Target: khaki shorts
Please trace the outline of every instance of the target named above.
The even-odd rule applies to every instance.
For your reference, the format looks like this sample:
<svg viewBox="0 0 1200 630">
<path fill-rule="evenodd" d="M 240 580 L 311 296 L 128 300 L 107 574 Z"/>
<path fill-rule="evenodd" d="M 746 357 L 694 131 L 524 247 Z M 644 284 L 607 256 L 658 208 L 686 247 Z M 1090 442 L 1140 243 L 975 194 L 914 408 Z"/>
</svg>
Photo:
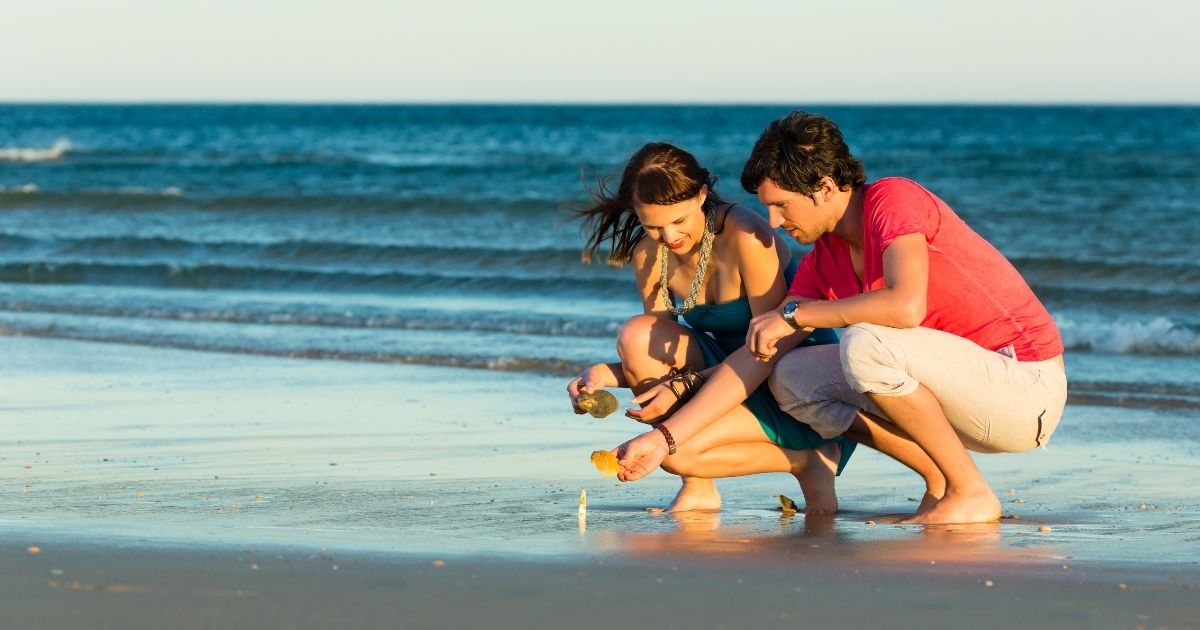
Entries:
<svg viewBox="0 0 1200 630">
<path fill-rule="evenodd" d="M 1058 361 L 1022 362 L 1013 358 L 1010 347 L 997 352 L 989 351 L 964 338 L 945 332 L 923 327 L 900 329 L 870 324 L 854 324 L 843 331 L 841 344 L 799 348 L 780 358 L 768 382 L 780 408 L 827 439 L 847 431 L 860 409 L 885 417 L 867 395 L 905 396 L 924 384 L 941 403 L 945 415 L 968 449 L 984 453 L 1025 451 L 1047 443 L 1061 419 L 1066 400 L 1067 385 L 1065 372 Z"/>
</svg>

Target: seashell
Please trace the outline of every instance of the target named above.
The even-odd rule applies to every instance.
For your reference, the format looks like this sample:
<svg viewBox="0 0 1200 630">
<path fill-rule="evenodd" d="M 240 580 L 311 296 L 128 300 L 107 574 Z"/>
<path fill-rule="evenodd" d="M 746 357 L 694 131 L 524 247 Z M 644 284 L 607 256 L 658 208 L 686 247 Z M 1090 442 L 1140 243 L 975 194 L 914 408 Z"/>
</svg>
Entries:
<svg viewBox="0 0 1200 630">
<path fill-rule="evenodd" d="M 784 514 L 795 513 L 799 512 L 799 509 L 797 505 L 794 501 L 782 494 L 780 494 L 779 499 L 781 506 L 781 510 Z"/>
<path fill-rule="evenodd" d="M 599 450 L 591 453 L 591 461 L 602 475 L 610 477 L 616 476 L 620 469 L 617 458 L 611 451 Z"/>
<path fill-rule="evenodd" d="M 598 390 L 592 393 L 580 396 L 577 400 L 576 405 L 596 418 L 604 418 L 613 413 L 618 409 L 619 405 L 615 396 L 606 390 Z"/>
</svg>

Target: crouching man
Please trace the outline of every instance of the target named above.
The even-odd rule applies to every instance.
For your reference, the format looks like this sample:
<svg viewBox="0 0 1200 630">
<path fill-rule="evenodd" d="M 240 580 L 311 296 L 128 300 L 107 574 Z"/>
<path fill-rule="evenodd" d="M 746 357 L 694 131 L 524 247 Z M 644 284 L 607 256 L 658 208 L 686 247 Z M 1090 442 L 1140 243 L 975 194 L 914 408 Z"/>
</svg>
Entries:
<svg viewBox="0 0 1200 630">
<path fill-rule="evenodd" d="M 755 317 L 748 332 L 747 348 L 763 362 L 776 356 L 779 341 L 813 327 L 844 328 L 840 346 L 799 348 L 779 358 L 768 381 L 782 409 L 826 438 L 842 434 L 887 453 L 921 474 L 928 487 L 913 523 L 964 523 L 993 521 L 1001 516 L 1001 505 L 967 452 L 1019 452 L 1045 444 L 1057 427 L 1065 405 L 1067 388 L 1061 336 L 1052 318 L 1014 267 L 935 195 L 909 179 L 886 178 L 867 184 L 861 163 L 852 157 L 837 126 L 824 117 L 798 112 L 770 124 L 759 139 L 742 173 L 741 184 L 769 209 L 772 227 L 781 227 L 800 243 L 815 246 L 802 260 L 782 308 Z"/>
</svg>

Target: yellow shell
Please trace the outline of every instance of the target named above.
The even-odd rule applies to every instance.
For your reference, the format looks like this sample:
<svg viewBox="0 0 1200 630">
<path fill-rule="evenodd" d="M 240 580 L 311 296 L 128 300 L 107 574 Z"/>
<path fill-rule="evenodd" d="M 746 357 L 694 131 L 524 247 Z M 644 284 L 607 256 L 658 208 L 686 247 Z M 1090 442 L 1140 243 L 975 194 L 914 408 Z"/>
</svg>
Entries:
<svg viewBox="0 0 1200 630">
<path fill-rule="evenodd" d="M 602 475 L 610 477 L 616 476 L 620 468 L 618 462 L 617 457 L 609 451 L 599 450 L 591 453 L 591 461 Z"/>
<path fill-rule="evenodd" d="M 793 500 L 780 493 L 779 498 L 781 506 L 781 511 L 786 514 L 789 513 L 795 513 L 799 511 L 798 507 Z"/>
</svg>

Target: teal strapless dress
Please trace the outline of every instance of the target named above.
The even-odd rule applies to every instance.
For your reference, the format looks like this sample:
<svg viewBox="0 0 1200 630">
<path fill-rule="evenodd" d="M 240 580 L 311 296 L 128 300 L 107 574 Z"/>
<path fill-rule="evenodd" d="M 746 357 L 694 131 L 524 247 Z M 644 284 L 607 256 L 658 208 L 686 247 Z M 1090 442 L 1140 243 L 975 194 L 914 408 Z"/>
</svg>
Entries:
<svg viewBox="0 0 1200 630">
<path fill-rule="evenodd" d="M 753 315 L 748 298 L 744 297 L 727 303 L 698 305 L 683 316 L 695 339 L 703 352 L 706 367 L 716 366 L 745 343 L 746 333 Z M 780 409 L 765 381 L 744 403 L 757 419 L 768 438 L 781 447 L 793 450 L 805 450 L 836 441 L 842 448 L 837 472 L 839 476 L 857 444 L 841 436 L 831 439 L 823 438 L 805 424 L 795 419 Z M 806 346 L 839 343 L 837 333 L 830 329 L 816 329 L 799 346 Z M 785 270 L 785 278 L 789 286 L 799 263 L 794 257 Z"/>
</svg>

